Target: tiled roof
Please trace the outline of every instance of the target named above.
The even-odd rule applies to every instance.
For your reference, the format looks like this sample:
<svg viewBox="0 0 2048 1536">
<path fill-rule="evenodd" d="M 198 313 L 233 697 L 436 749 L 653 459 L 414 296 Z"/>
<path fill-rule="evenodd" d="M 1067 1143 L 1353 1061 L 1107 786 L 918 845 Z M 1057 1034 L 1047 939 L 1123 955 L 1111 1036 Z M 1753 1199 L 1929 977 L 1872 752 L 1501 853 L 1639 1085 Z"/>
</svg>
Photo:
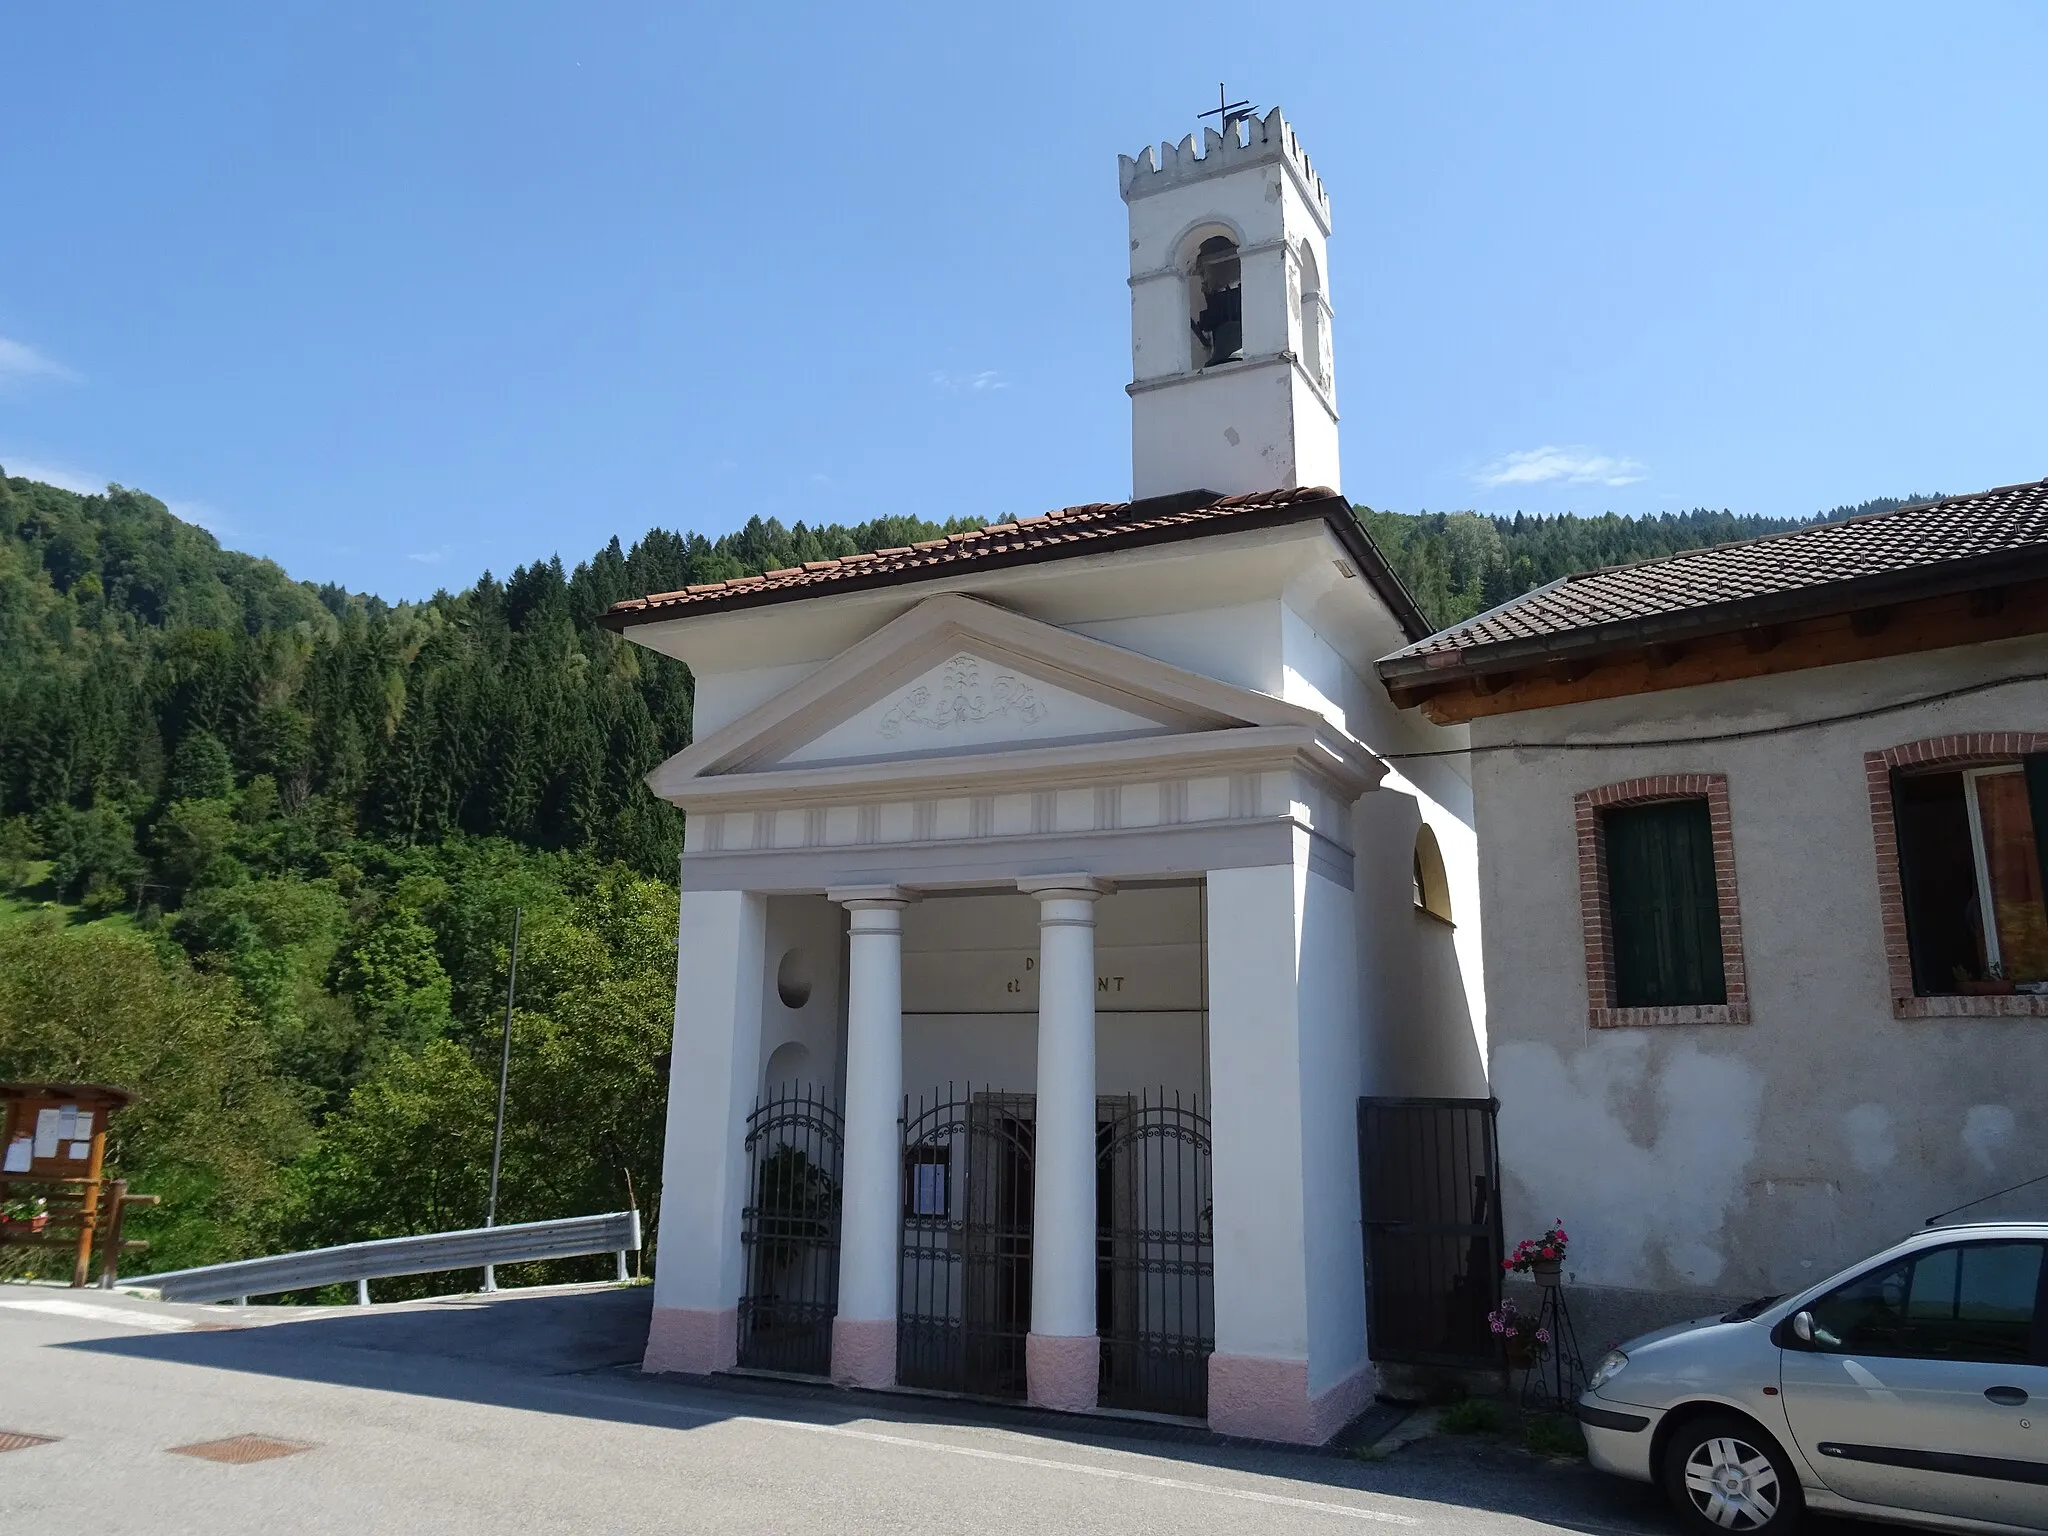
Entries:
<svg viewBox="0 0 2048 1536">
<path fill-rule="evenodd" d="M 1791 611 L 1942 579 L 2026 555 L 2048 556 L 2048 479 L 1966 495 L 1751 540 L 1567 576 L 1394 653 L 1379 663 L 1382 676 L 1408 675 L 1462 663 L 1480 664 L 1489 652 L 1580 648 L 1572 642 L 1625 639 L 1647 631 L 1759 621 L 1763 609 Z"/>
<path fill-rule="evenodd" d="M 1416 636 L 1429 628 L 1340 495 L 1323 486 L 1223 497 L 1204 491 L 1123 503 L 1088 503 L 906 546 L 820 561 L 615 603 L 603 621 L 614 630 L 676 617 L 968 573 L 979 568 L 993 568 L 1322 518 L 1362 557 L 1365 572 Z"/>
</svg>

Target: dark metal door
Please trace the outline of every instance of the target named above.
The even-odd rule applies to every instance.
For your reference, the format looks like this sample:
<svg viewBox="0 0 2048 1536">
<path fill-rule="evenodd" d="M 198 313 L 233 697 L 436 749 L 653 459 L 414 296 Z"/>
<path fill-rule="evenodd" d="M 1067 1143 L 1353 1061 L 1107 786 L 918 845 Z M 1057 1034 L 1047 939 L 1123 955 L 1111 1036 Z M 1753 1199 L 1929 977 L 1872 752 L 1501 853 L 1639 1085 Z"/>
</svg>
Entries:
<svg viewBox="0 0 2048 1536">
<path fill-rule="evenodd" d="M 1098 1241 L 1097 1321 L 1101 1344 L 1099 1400 L 1101 1406 L 1206 1417 L 1208 1361 L 1214 1348 L 1213 1251 L 1209 1122 L 1196 1099 L 1162 1093 L 1138 1098 L 1104 1098 L 1098 1104 L 1097 1215 Z"/>
<path fill-rule="evenodd" d="M 743 1367 L 817 1375 L 829 1374 L 832 1326 L 837 1302 L 843 1125 L 837 1103 L 809 1088 L 789 1086 L 759 1101 L 747 1121 L 748 1203 L 741 1212 L 745 1286 L 739 1303 L 738 1363 Z"/>
<path fill-rule="evenodd" d="M 1455 1366 L 1494 1365 L 1500 1360 L 1499 1342 L 1490 1331 L 1488 1316 L 1499 1304 L 1503 1248 L 1496 1127 L 1497 1101 L 1491 1099 L 1363 1098 L 1359 1101 L 1359 1150 L 1364 1229 L 1369 1353 L 1375 1360 Z"/>
<path fill-rule="evenodd" d="M 1034 1096 L 949 1087 L 930 1100 L 906 1101 L 904 1125 L 903 1240 L 898 1303 L 898 1381 L 905 1385 L 1017 1399 L 1026 1395 L 1025 1342 L 1029 1330 L 1035 1139 Z"/>
</svg>

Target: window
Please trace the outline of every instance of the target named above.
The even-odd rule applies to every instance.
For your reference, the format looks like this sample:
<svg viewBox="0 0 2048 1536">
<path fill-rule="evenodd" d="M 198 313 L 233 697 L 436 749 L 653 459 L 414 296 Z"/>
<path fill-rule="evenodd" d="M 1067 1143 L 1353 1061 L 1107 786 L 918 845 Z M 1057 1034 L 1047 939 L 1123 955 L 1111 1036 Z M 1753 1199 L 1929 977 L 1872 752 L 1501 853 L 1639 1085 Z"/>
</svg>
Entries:
<svg viewBox="0 0 2048 1536">
<path fill-rule="evenodd" d="M 1867 1273 L 1819 1300 L 1808 1309 L 1814 1321 L 1813 1347 L 1824 1352 L 1988 1362 L 2020 1362 L 2034 1360 L 2036 1319 L 2043 1255 L 2041 1243 L 1993 1242 L 1937 1248 Z"/>
<path fill-rule="evenodd" d="M 1727 1003 L 1712 829 L 1707 799 L 1700 797 L 1610 808 L 1602 812 L 1615 1007 L 1625 1008 L 1718 1005 Z"/>
<path fill-rule="evenodd" d="M 1192 329 L 1197 345 L 1195 361 L 1197 368 L 1243 357 L 1241 262 L 1237 245 L 1228 237 L 1217 235 L 1204 239 L 1196 251 L 1192 281 Z"/>
<path fill-rule="evenodd" d="M 2048 752 L 2017 761 L 1941 770 L 1893 772 L 1891 786 L 1913 989 L 1920 996 L 2048 993 L 2048 845 L 2035 829 L 2048 824 Z"/>
<path fill-rule="evenodd" d="M 1413 895 L 1416 908 L 1446 922 L 1453 920 L 1447 874 L 1438 841 L 1432 829 L 1425 824 L 1418 829 L 1413 858 Z"/>
<path fill-rule="evenodd" d="M 1718 773 L 1668 773 L 1632 779 L 1578 792 L 1574 797 L 1580 906 L 1585 948 L 1588 1024 L 1594 1028 L 1751 1023 L 1746 972 L 1728 780 Z"/>
</svg>

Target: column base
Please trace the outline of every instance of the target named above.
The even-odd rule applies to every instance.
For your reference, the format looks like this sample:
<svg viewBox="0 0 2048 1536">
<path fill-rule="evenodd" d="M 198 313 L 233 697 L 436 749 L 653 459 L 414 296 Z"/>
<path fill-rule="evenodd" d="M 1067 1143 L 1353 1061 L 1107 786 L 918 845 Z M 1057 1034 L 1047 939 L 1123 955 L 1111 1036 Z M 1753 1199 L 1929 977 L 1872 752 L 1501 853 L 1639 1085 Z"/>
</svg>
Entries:
<svg viewBox="0 0 2048 1536">
<path fill-rule="evenodd" d="M 702 1375 L 729 1369 L 737 1362 L 737 1309 L 658 1308 L 653 1309 L 642 1369 L 648 1372 L 677 1372 Z"/>
<path fill-rule="evenodd" d="M 1027 1400 L 1036 1406 L 1065 1411 L 1090 1411 L 1098 1406 L 1101 1348 L 1098 1336 L 1055 1336 L 1032 1333 L 1026 1337 Z"/>
<path fill-rule="evenodd" d="M 885 1390 L 895 1384 L 897 1358 L 896 1323 L 893 1319 L 863 1320 L 836 1318 L 833 1324 L 831 1355 L 831 1378 L 839 1386 Z"/>
<path fill-rule="evenodd" d="M 1370 1361 L 1361 1362 L 1354 1370 L 1312 1397 L 1308 1391 L 1307 1361 L 1219 1354 L 1209 1357 L 1209 1426 L 1218 1433 L 1297 1444 L 1324 1444 L 1364 1409 L 1377 1387 L 1377 1374 Z"/>
</svg>

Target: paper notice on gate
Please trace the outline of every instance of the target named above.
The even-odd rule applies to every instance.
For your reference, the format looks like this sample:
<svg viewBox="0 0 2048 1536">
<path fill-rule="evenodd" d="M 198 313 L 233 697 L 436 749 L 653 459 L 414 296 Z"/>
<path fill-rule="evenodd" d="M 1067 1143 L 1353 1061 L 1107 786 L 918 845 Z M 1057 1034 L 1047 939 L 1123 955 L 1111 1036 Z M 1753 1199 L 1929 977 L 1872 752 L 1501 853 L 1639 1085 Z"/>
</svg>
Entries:
<svg viewBox="0 0 2048 1536">
<path fill-rule="evenodd" d="M 72 1140 L 79 1134 L 76 1128 L 78 1109 L 77 1105 L 65 1105 L 58 1108 L 57 1138 L 60 1142 Z"/>
<path fill-rule="evenodd" d="M 24 1135 L 15 1138 L 9 1142 L 4 1155 L 4 1164 L 0 1164 L 0 1171 L 7 1173 L 26 1173 L 31 1170 L 33 1146 L 31 1137 Z"/>
<path fill-rule="evenodd" d="M 74 1126 L 70 1134 L 72 1139 L 81 1140 L 89 1140 L 93 1133 L 94 1111 L 81 1109 L 77 1113 Z"/>
<path fill-rule="evenodd" d="M 70 1160 L 81 1161 L 88 1159 L 91 1145 L 89 1141 L 74 1141 L 69 1144 L 67 1154 Z"/>
<path fill-rule="evenodd" d="M 34 1158 L 43 1159 L 56 1156 L 59 1139 L 60 1111 L 54 1108 L 44 1108 L 38 1112 L 34 1140 Z"/>
</svg>

